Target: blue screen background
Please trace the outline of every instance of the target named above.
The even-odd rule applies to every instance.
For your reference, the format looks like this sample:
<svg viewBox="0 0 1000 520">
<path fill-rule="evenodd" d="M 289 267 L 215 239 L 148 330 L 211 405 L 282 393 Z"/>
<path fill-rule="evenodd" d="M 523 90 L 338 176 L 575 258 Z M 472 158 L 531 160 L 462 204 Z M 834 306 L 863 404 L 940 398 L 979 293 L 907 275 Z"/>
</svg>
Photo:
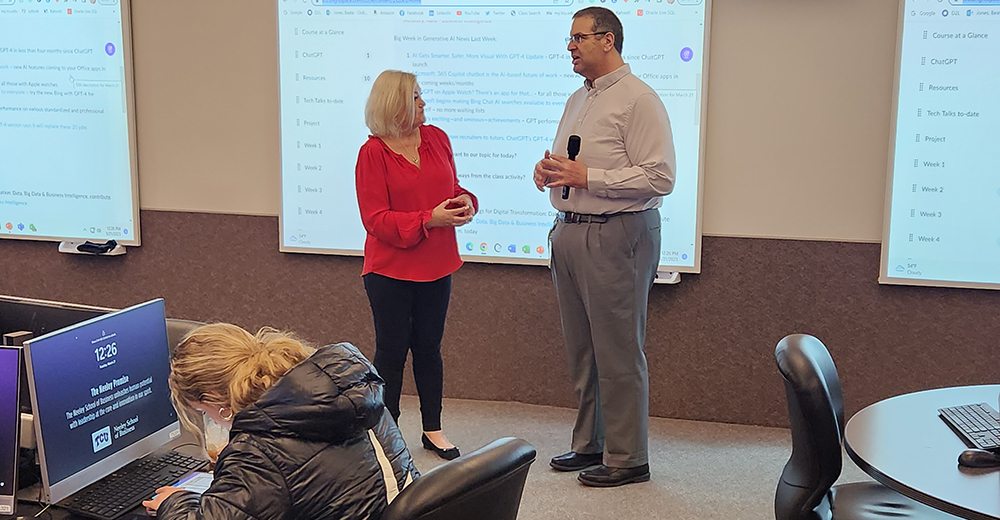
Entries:
<svg viewBox="0 0 1000 520">
<path fill-rule="evenodd" d="M 17 402 L 17 395 L 19 388 L 17 375 L 19 362 L 18 351 L 13 349 L 0 349 L 0 485 L 0 495 L 13 495 L 16 488 L 14 481 L 14 464 L 17 459 L 16 431 L 19 426 L 20 412 Z"/>
<path fill-rule="evenodd" d="M 94 322 L 55 333 L 31 342 L 29 347 L 36 394 L 35 416 L 39 420 L 50 486 L 111 455 L 176 421 L 176 413 L 169 399 L 169 354 L 163 301 L 157 301 L 100 317 Z M 93 434 L 107 427 L 111 429 L 111 445 L 95 451 Z M 73 412 L 120 391 L 127 393 L 121 397 L 70 417 Z M 128 377 L 128 382 L 92 396 L 92 389 Z M 133 418 L 139 418 L 133 429 L 118 437 L 115 426 L 127 425 Z M 123 405 L 125 399 L 149 388 L 151 394 Z M 150 376 L 153 383 L 133 391 L 128 390 Z M 88 420 L 84 418 L 106 408 L 104 415 Z M 107 345 L 115 343 L 115 354 L 109 355 Z M 105 355 L 101 360 L 94 351 L 100 347 Z M 111 411 L 116 402 L 122 406 Z"/>
</svg>

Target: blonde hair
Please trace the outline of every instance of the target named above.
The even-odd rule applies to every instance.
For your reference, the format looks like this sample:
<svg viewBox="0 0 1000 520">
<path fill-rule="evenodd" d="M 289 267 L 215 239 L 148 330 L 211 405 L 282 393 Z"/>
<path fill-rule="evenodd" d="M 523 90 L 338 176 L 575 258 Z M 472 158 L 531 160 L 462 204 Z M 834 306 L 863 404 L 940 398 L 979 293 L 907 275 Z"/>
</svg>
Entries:
<svg viewBox="0 0 1000 520">
<path fill-rule="evenodd" d="M 374 136 L 397 138 L 412 127 L 416 116 L 416 103 L 413 95 L 417 85 L 416 76 L 411 73 L 394 70 L 386 70 L 379 75 L 374 82 L 365 107 L 365 123 Z"/>
<path fill-rule="evenodd" d="M 204 443 L 204 422 L 200 412 L 194 408 L 195 403 L 203 403 L 231 408 L 234 414 L 256 402 L 264 392 L 296 365 L 314 353 L 315 349 L 304 344 L 290 334 L 268 327 L 261 328 L 255 336 L 233 324 L 217 323 L 198 327 L 187 334 L 173 352 L 169 382 L 171 397 L 178 412 L 179 420 Z"/>
</svg>

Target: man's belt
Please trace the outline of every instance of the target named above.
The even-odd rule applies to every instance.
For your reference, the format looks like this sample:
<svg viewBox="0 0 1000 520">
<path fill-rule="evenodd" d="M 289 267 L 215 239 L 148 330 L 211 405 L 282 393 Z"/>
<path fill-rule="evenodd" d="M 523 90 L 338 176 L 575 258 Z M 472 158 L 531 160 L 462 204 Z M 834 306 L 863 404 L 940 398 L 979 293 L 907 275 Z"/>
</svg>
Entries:
<svg viewBox="0 0 1000 520">
<path fill-rule="evenodd" d="M 632 213 L 634 212 L 622 212 L 607 214 L 585 214 L 570 212 L 557 212 L 557 219 L 566 223 L 606 223 L 611 219 L 620 216 Z"/>
</svg>

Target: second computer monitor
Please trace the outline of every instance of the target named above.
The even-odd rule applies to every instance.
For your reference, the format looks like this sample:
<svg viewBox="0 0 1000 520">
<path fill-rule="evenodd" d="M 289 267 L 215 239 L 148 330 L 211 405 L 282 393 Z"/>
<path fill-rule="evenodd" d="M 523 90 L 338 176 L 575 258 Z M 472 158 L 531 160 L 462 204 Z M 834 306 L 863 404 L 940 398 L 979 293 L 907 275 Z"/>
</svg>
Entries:
<svg viewBox="0 0 1000 520">
<path fill-rule="evenodd" d="M 0 347 L 0 515 L 12 515 L 14 511 L 15 499 L 17 486 L 16 482 L 19 445 L 20 413 L 18 401 L 21 360 L 21 349 L 17 347 Z"/>
<path fill-rule="evenodd" d="M 44 501 L 56 503 L 134 460 L 161 447 L 180 434 L 179 423 L 170 399 L 169 383 L 169 352 L 163 301 L 159 299 L 89 320 L 29 341 L 25 344 L 31 398 L 35 413 L 35 426 L 42 472 Z"/>
<path fill-rule="evenodd" d="M 117 310 L 111 308 L 65 302 L 44 300 L 5 295 L 0 295 L 0 333 L 4 334 L 16 331 L 31 331 L 35 337 Z"/>
<path fill-rule="evenodd" d="M 4 345 L 21 345 L 25 341 L 24 337 L 38 337 L 53 331 L 114 311 L 116 309 L 64 302 L 44 300 L 5 295 L 0 295 L 0 334 L 4 335 Z M 21 412 L 32 413 L 28 390 L 27 378 L 23 376 L 21 391 Z"/>
</svg>

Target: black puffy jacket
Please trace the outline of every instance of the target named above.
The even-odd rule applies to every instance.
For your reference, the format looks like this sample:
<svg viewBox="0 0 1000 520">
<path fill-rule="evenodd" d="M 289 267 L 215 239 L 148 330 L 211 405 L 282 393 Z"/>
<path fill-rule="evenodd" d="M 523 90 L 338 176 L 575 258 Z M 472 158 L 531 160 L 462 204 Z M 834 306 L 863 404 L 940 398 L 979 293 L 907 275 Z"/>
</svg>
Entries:
<svg viewBox="0 0 1000 520">
<path fill-rule="evenodd" d="M 289 371 L 254 404 L 235 415 L 228 445 L 219 455 L 211 487 L 201 496 L 188 491 L 174 493 L 161 504 L 156 515 L 163 520 L 188 519 L 379 519 L 389 501 L 418 475 L 400 432 L 383 405 L 381 380 L 370 363 L 353 345 L 343 343 L 324 347 Z"/>
</svg>

